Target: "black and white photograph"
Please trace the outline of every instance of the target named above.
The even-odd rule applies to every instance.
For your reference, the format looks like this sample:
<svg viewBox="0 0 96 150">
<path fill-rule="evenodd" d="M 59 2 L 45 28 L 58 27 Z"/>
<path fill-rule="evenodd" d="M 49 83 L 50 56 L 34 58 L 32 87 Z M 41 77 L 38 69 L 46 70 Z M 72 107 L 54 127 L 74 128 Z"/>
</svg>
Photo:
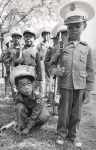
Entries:
<svg viewBox="0 0 96 150">
<path fill-rule="evenodd" d="M 94 0 L 0 0 L 0 150 L 96 150 L 96 1 Z"/>
</svg>

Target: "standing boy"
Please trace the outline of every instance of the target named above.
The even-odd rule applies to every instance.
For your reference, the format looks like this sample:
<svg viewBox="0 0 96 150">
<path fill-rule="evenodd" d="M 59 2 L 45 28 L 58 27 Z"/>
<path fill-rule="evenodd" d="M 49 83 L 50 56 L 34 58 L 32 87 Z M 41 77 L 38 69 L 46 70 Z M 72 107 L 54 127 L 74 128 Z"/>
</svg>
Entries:
<svg viewBox="0 0 96 150">
<path fill-rule="evenodd" d="M 83 98 L 84 92 L 87 98 L 88 97 L 89 97 L 90 92 L 92 89 L 94 81 L 94 76 L 92 60 L 91 50 L 88 45 L 84 42 L 81 41 L 80 38 L 82 32 L 85 28 L 87 24 L 87 20 L 91 20 L 94 15 L 94 12 L 91 6 L 84 2 L 80 2 L 76 1 L 65 5 L 62 9 L 61 7 L 60 14 L 63 19 L 64 19 L 64 23 L 67 25 L 68 35 L 68 41 L 67 45 L 63 48 L 62 54 L 60 53 L 57 54 L 60 59 L 59 58 L 60 61 L 55 60 L 51 63 L 52 65 L 53 66 L 59 63 L 60 65 L 59 72 L 57 68 L 53 67 L 52 70 L 53 73 L 59 76 L 59 81 L 61 81 L 60 86 L 60 91 L 61 97 L 58 110 L 58 120 L 57 131 L 58 135 L 57 138 L 56 143 L 60 144 L 64 144 L 66 139 L 67 140 L 69 149 L 72 149 L 76 136 L 76 128 L 81 118 L 81 109 Z M 62 72 L 62 68 L 63 66 L 64 70 Z"/>
</svg>

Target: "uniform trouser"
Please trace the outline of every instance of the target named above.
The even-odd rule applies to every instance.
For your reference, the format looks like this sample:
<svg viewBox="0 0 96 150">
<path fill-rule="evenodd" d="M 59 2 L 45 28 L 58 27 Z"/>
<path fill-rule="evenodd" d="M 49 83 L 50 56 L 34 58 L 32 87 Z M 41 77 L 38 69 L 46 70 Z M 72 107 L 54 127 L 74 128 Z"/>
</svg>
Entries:
<svg viewBox="0 0 96 150">
<path fill-rule="evenodd" d="M 9 79 L 10 73 L 7 73 L 7 76 L 5 76 L 5 95 L 9 92 L 8 89 L 9 84 L 10 86 L 9 81 L 10 83 Z"/>
<path fill-rule="evenodd" d="M 80 121 L 81 117 L 81 109 L 83 98 L 84 90 L 79 90 L 60 89 L 61 96 L 59 105 L 58 110 L 58 118 L 57 131 L 58 135 L 62 136 L 64 138 L 69 138 L 69 139 L 74 141 L 74 140 L 76 136 L 76 129 Z"/>
<path fill-rule="evenodd" d="M 23 129 L 27 127 L 29 121 L 31 121 L 30 118 L 31 120 L 32 111 L 27 109 L 25 105 L 21 103 L 19 103 L 16 105 L 16 109 L 17 121 L 18 127 L 21 129 Z M 47 122 L 49 118 L 49 113 L 45 106 L 43 106 L 43 107 L 40 114 L 39 115 L 35 121 L 33 122 L 33 126 L 31 127 L 36 126 L 40 126 Z"/>
</svg>

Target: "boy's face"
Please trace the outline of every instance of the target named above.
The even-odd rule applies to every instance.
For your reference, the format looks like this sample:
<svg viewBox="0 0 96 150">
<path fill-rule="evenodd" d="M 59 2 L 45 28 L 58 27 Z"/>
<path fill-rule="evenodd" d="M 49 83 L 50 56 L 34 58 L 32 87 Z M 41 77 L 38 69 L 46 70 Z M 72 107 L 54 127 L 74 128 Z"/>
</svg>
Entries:
<svg viewBox="0 0 96 150">
<path fill-rule="evenodd" d="M 61 37 L 62 41 L 66 41 L 67 39 L 67 31 L 61 31 Z M 57 37 L 59 41 L 59 39 L 60 33 L 57 33 Z"/>
<path fill-rule="evenodd" d="M 27 33 L 24 35 L 25 45 L 31 46 L 29 45 L 32 45 L 33 41 L 34 43 L 35 37 L 35 36 L 29 33 Z"/>
<path fill-rule="evenodd" d="M 28 85 L 29 84 L 25 85 L 24 86 L 21 90 L 22 94 L 27 95 L 25 96 L 30 96 L 32 93 L 32 88 L 33 90 L 32 84 Z"/>
<path fill-rule="evenodd" d="M 33 86 L 31 80 L 24 78 L 26 79 L 21 79 L 19 82 L 18 86 L 20 93 L 21 93 L 26 96 L 30 96 L 32 94 Z"/>
<path fill-rule="evenodd" d="M 14 35 L 12 36 L 12 40 L 16 46 L 17 45 L 20 43 L 21 37 L 18 35 Z"/>
<path fill-rule="evenodd" d="M 75 37 L 75 40 L 78 36 L 79 38 L 82 32 L 85 28 L 85 23 L 83 22 L 79 22 L 81 23 L 72 23 L 68 24 L 68 31 L 69 37 L 73 38 L 73 41 Z"/>
<path fill-rule="evenodd" d="M 50 37 L 50 33 L 46 32 L 44 32 L 43 34 L 42 32 L 42 36 L 45 43 L 49 38 Z"/>
</svg>

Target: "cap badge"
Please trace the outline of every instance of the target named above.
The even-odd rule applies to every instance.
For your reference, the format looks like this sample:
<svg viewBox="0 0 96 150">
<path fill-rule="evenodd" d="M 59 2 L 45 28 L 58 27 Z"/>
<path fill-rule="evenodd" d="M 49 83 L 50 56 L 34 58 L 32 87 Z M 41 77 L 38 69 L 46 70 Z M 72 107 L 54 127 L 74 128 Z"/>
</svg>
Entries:
<svg viewBox="0 0 96 150">
<path fill-rule="evenodd" d="M 76 7 L 74 3 L 72 3 L 70 7 L 70 10 L 73 11 L 77 8 Z"/>
</svg>

